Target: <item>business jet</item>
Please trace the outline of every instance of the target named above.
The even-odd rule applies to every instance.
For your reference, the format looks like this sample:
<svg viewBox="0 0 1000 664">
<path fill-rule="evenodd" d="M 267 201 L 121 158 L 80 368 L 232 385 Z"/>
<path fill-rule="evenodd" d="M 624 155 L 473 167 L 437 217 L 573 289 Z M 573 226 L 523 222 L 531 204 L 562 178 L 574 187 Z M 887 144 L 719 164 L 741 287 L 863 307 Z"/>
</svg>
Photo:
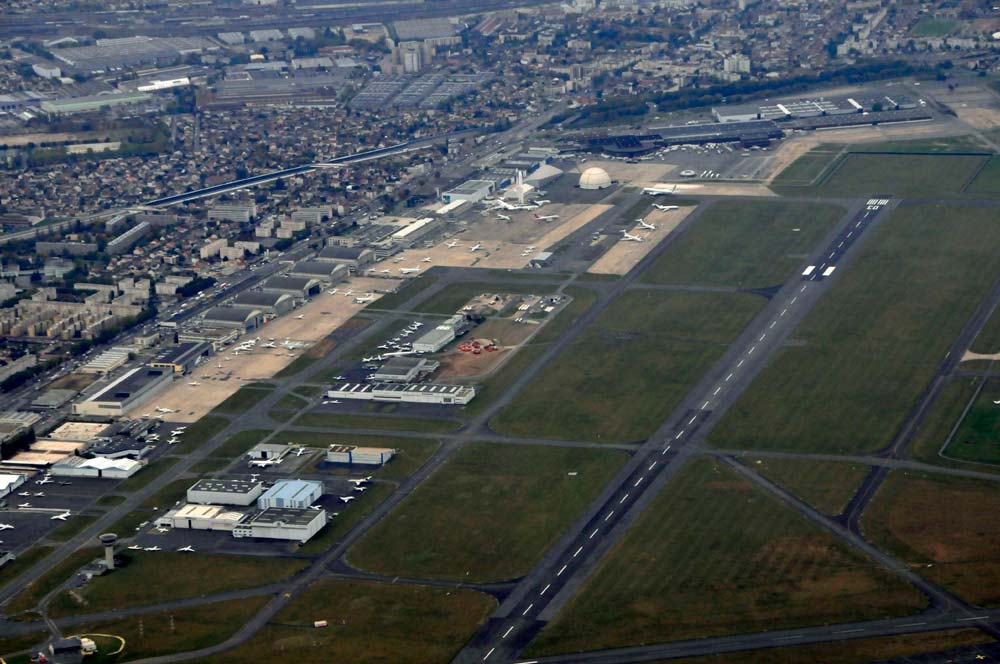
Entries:
<svg viewBox="0 0 1000 664">
<path fill-rule="evenodd" d="M 343 294 L 346 297 L 348 297 L 352 295 L 354 291 L 352 290 L 346 290 L 348 291 L 344 291 Z"/>
<path fill-rule="evenodd" d="M 399 271 L 402 274 L 406 274 L 415 273 L 419 272 L 421 268 L 417 267 L 415 268 L 400 268 Z"/>
<path fill-rule="evenodd" d="M 185 432 L 187 427 L 185 426 L 178 426 L 170 433 L 175 434 L 180 434 Z"/>
<path fill-rule="evenodd" d="M 181 442 L 181 439 L 173 436 L 167 440 L 168 445 L 173 445 L 178 443 Z"/>
<path fill-rule="evenodd" d="M 379 272 L 382 274 L 391 274 L 391 270 L 387 269 L 384 269 Z"/>
<path fill-rule="evenodd" d="M 300 314 L 295 317 L 296 319 L 301 320 L 305 318 L 304 314 Z"/>
<path fill-rule="evenodd" d="M 138 545 L 132 545 L 128 547 L 126 547 L 130 550 L 139 551 L 137 550 L 142 550 L 142 547 Z"/>
<path fill-rule="evenodd" d="M 36 484 L 40 485 L 44 485 L 53 482 L 53 481 L 51 477 L 52 476 L 46 475 L 44 476 L 38 480 L 36 480 Z"/>
<path fill-rule="evenodd" d="M 31 508 L 31 504 L 30 502 L 26 502 L 18 505 L 19 509 L 27 509 Z"/>
<path fill-rule="evenodd" d="M 356 497 L 354 496 L 342 496 L 338 498 L 344 503 L 348 503 L 351 501 L 356 499 Z"/>
<path fill-rule="evenodd" d="M 643 219 L 637 219 L 638 222 L 641 228 L 648 230 L 656 230 L 656 226 L 647 222 Z"/>
<path fill-rule="evenodd" d="M 0 523 L 0 531 L 4 530 L 13 529 L 15 528 L 15 526 L 10 524 L 2 523 Z"/>
<path fill-rule="evenodd" d="M 668 195 L 672 195 L 676 193 L 676 185 L 669 188 L 657 187 L 648 187 L 643 189 L 641 193 L 653 196 Z"/>
<path fill-rule="evenodd" d="M 50 520 L 55 520 L 66 521 L 71 514 L 68 510 L 63 513 L 50 517 Z"/>
<path fill-rule="evenodd" d="M 532 202 L 535 202 L 533 203 L 540 206 L 546 204 L 551 203 L 551 200 L 547 199 L 539 199 Z"/>
<path fill-rule="evenodd" d="M 276 344 L 272 342 L 262 344 L 262 348 L 276 348 Z"/>
<path fill-rule="evenodd" d="M 184 552 L 193 553 L 196 551 L 195 550 L 192 546 L 188 545 L 188 546 L 181 547 L 177 549 L 177 552 Z"/>
<path fill-rule="evenodd" d="M 192 381 L 188 382 L 189 387 L 190 386 L 199 386 L 200 384 L 199 382 L 195 381 Z"/>
<path fill-rule="evenodd" d="M 623 230 L 623 240 L 628 241 L 640 242 L 644 241 L 644 238 L 629 233 Z"/>
<path fill-rule="evenodd" d="M 151 547 L 147 547 L 142 550 L 149 552 L 155 552 L 163 550 L 158 546 L 153 546 Z"/>
<path fill-rule="evenodd" d="M 451 241 L 447 243 L 446 242 L 446 247 L 449 248 L 454 248 L 460 244 L 456 241 Z"/>
<path fill-rule="evenodd" d="M 996 400 L 992 402 L 996 405 L 1000 405 L 1000 400 Z"/>
<path fill-rule="evenodd" d="M 357 485 L 362 485 L 368 482 L 372 479 L 372 476 L 366 476 L 368 477 L 361 478 L 349 479 L 348 481 Z"/>
<path fill-rule="evenodd" d="M 355 485 L 352 490 L 360 493 L 363 492 L 367 490 L 367 487 L 363 485 Z"/>
<path fill-rule="evenodd" d="M 381 355 L 375 355 L 377 356 L 367 357 L 363 357 L 362 359 L 363 363 L 369 363 L 376 362 L 381 360 Z"/>
<path fill-rule="evenodd" d="M 167 408 L 157 407 L 156 406 L 155 411 L 159 413 L 163 413 L 167 414 L 177 412 L 177 411 Z"/>
<path fill-rule="evenodd" d="M 375 300 L 374 295 L 367 295 L 361 297 L 355 298 L 355 304 L 364 304 Z"/>
<path fill-rule="evenodd" d="M 659 210 L 663 211 L 667 211 L 676 210 L 680 207 L 676 205 L 667 205 L 653 204 L 653 206 Z"/>
<path fill-rule="evenodd" d="M 301 456 L 306 452 L 306 448 L 302 447 L 299 447 L 296 452 L 295 456 L 297 457 Z"/>
<path fill-rule="evenodd" d="M 482 243 L 478 243 L 470 247 L 470 252 L 474 252 L 477 251 L 482 248 Z"/>
<path fill-rule="evenodd" d="M 327 294 L 336 295 L 339 289 L 335 288 L 327 292 L 329 293 Z"/>
<path fill-rule="evenodd" d="M 534 214 L 535 219 L 542 221 L 546 221 L 558 219 L 560 215 L 542 215 Z"/>
<path fill-rule="evenodd" d="M 45 492 L 39 491 L 32 494 L 36 497 L 45 497 Z"/>
<path fill-rule="evenodd" d="M 431 261 L 433 260 L 429 257 L 426 257 L 422 259 L 422 262 L 429 263 L 433 262 Z"/>
<path fill-rule="evenodd" d="M 510 216 L 499 213 L 498 212 L 497 217 L 498 219 L 503 220 L 508 222 L 512 220 Z"/>
</svg>

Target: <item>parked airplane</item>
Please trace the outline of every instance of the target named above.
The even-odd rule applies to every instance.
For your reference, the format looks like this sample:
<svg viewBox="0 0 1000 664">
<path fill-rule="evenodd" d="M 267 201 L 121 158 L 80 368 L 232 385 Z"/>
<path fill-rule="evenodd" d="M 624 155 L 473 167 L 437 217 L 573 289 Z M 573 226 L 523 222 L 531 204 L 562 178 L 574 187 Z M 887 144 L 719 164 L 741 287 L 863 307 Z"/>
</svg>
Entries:
<svg viewBox="0 0 1000 664">
<path fill-rule="evenodd" d="M 493 209 L 501 209 L 509 211 L 518 210 L 531 210 L 536 209 L 540 206 L 536 204 L 512 204 L 500 199 L 496 199 L 493 203 Z"/>
<path fill-rule="evenodd" d="M 305 318 L 304 314 L 300 314 L 295 317 L 296 319 L 301 320 Z"/>
<path fill-rule="evenodd" d="M 53 482 L 52 478 L 48 475 L 44 475 L 43 477 L 36 481 L 36 484 L 41 485 L 47 484 Z"/>
<path fill-rule="evenodd" d="M 368 477 L 361 478 L 349 479 L 348 481 L 360 486 L 368 482 L 372 479 L 372 476 L 366 476 Z"/>
<path fill-rule="evenodd" d="M 340 400 L 325 400 L 327 401 L 323 401 L 323 405 L 334 405 L 342 403 Z"/>
<path fill-rule="evenodd" d="M 161 551 L 162 549 L 160 547 L 156 546 L 151 546 L 153 547 L 146 547 L 143 551 L 154 552 Z"/>
<path fill-rule="evenodd" d="M 670 188 L 652 187 L 643 188 L 642 193 L 653 196 L 667 195 L 671 195 L 676 193 L 676 185 L 671 186 Z"/>
<path fill-rule="evenodd" d="M 276 344 L 272 343 L 274 342 L 270 342 L 262 345 L 262 348 L 276 348 Z"/>
<path fill-rule="evenodd" d="M 498 212 L 497 217 L 497 218 L 508 222 L 512 220 L 510 216 L 499 213 Z"/>
<path fill-rule="evenodd" d="M 542 221 L 546 221 L 558 219 L 560 215 L 542 215 L 534 214 L 535 219 Z"/>
<path fill-rule="evenodd" d="M 173 436 L 166 441 L 170 445 L 176 444 L 182 441 L 180 440 L 182 439 Z"/>
<path fill-rule="evenodd" d="M 539 199 L 532 202 L 540 206 L 546 204 L 551 203 L 551 200 L 547 199 Z"/>
<path fill-rule="evenodd" d="M 4 530 L 13 529 L 16 527 L 12 525 L 4 523 L 0 523 L 0 531 Z"/>
<path fill-rule="evenodd" d="M 415 268 L 401 268 L 400 267 L 399 272 L 403 274 L 415 273 L 419 272 L 421 268 L 417 267 Z"/>
<path fill-rule="evenodd" d="M 138 545 L 132 545 L 128 547 L 126 547 L 130 550 L 136 550 L 134 551 L 142 550 L 142 547 Z"/>
<path fill-rule="evenodd" d="M 172 413 L 177 412 L 177 411 L 167 408 L 157 407 L 156 406 L 155 411 L 159 413 Z"/>
<path fill-rule="evenodd" d="M 46 494 L 44 492 L 40 491 L 36 492 L 33 495 L 37 497 L 45 497 Z"/>
<path fill-rule="evenodd" d="M 344 503 L 348 503 L 351 501 L 356 499 L 356 497 L 354 496 L 342 496 L 338 498 Z"/>
<path fill-rule="evenodd" d="M 996 400 L 992 402 L 996 405 L 1000 405 L 1000 400 Z"/>
<path fill-rule="evenodd" d="M 656 226 L 647 222 L 643 219 L 638 219 L 637 221 L 642 228 L 648 230 L 656 230 Z"/>
<path fill-rule="evenodd" d="M 375 299 L 373 295 L 368 295 L 356 298 L 355 299 L 355 304 L 362 304 L 373 301 Z"/>
<path fill-rule="evenodd" d="M 422 262 L 429 263 L 433 262 L 431 261 L 433 260 L 429 257 L 426 257 L 422 259 Z"/>
<path fill-rule="evenodd" d="M 339 289 L 335 288 L 327 292 L 332 295 L 333 295 L 337 293 Z"/>
<path fill-rule="evenodd" d="M 50 517 L 50 520 L 55 520 L 66 521 L 71 514 L 68 510 L 63 513 Z"/>
<path fill-rule="evenodd" d="M 456 241 L 451 241 L 445 244 L 449 248 L 453 248 L 459 245 L 460 244 Z"/>
<path fill-rule="evenodd" d="M 296 452 L 296 457 L 302 456 L 306 451 L 306 448 L 302 447 L 299 447 Z"/>
<path fill-rule="evenodd" d="M 639 236 L 633 235 L 623 230 L 623 240 L 628 241 L 641 242 L 645 239 Z"/>
<path fill-rule="evenodd" d="M 384 269 L 380 271 L 380 273 L 385 274 L 391 274 L 391 270 L 387 269 Z"/>
<path fill-rule="evenodd" d="M 188 546 L 181 547 L 177 549 L 177 552 L 186 552 L 193 553 L 196 551 L 195 550 L 192 546 L 188 545 Z"/>
<path fill-rule="evenodd" d="M 478 250 L 482 247 L 481 243 L 478 243 L 470 247 L 470 252 L 474 252 Z"/>
<path fill-rule="evenodd" d="M 191 381 L 187 384 L 190 386 L 199 386 L 200 384 L 199 382 L 195 381 Z"/>
<path fill-rule="evenodd" d="M 26 502 L 18 505 L 19 509 L 26 509 L 31 508 L 31 504 L 30 502 Z"/>
<path fill-rule="evenodd" d="M 668 211 L 675 210 L 679 209 L 679 206 L 673 205 L 667 205 L 653 204 L 653 208 L 654 207 L 662 211 Z"/>
</svg>

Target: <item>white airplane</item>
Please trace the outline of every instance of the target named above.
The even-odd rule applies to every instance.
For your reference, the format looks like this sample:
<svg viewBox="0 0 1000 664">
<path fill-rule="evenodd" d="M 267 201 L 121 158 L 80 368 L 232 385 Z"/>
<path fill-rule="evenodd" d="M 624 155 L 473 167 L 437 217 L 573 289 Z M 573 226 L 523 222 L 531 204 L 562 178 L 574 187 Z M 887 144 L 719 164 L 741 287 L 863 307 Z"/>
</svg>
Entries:
<svg viewBox="0 0 1000 664">
<path fill-rule="evenodd" d="M 421 268 L 417 267 L 413 268 L 400 268 L 399 271 L 402 274 L 406 274 L 415 273 L 419 272 Z"/>
<path fill-rule="evenodd" d="M 429 263 L 433 262 L 431 261 L 433 260 L 429 257 L 426 257 L 422 259 L 422 262 Z"/>
<path fill-rule="evenodd" d="M 31 495 L 30 493 L 25 491 L 26 492 L 19 492 L 18 495 L 24 497 L 28 497 Z"/>
<path fill-rule="evenodd" d="M 656 226 L 647 222 L 643 219 L 638 219 L 637 221 L 642 228 L 648 230 L 656 230 Z"/>
<path fill-rule="evenodd" d="M 547 199 L 539 199 L 534 201 L 534 203 L 540 206 L 551 202 L 551 200 Z"/>
<path fill-rule="evenodd" d="M 51 476 L 47 475 L 43 476 L 43 477 L 36 481 L 36 484 L 41 485 L 47 484 L 53 482 Z"/>
<path fill-rule="evenodd" d="M 653 208 L 654 207 L 662 211 L 668 211 L 675 210 L 679 209 L 679 206 L 673 205 L 667 205 L 653 204 Z"/>
<path fill-rule="evenodd" d="M 144 551 L 151 552 L 155 552 L 163 550 L 159 547 L 157 546 L 153 546 L 151 547 L 147 547 L 143 549 Z"/>
<path fill-rule="evenodd" d="M 536 209 L 540 206 L 536 204 L 512 204 L 500 199 L 496 199 L 493 203 L 493 209 L 501 209 L 509 211 L 520 210 L 531 210 Z"/>
<path fill-rule="evenodd" d="M 363 485 L 354 485 L 353 490 L 360 493 L 366 491 L 367 487 Z"/>
<path fill-rule="evenodd" d="M 534 214 L 535 219 L 542 221 L 546 221 L 558 219 L 560 215 L 542 215 Z"/>
<path fill-rule="evenodd" d="M 380 271 L 380 273 L 385 274 L 391 274 L 391 270 L 387 269 L 384 269 Z"/>
<path fill-rule="evenodd" d="M 276 348 L 276 346 L 273 342 L 269 342 L 262 345 L 262 348 Z"/>
<path fill-rule="evenodd" d="M 186 552 L 193 553 L 196 551 L 195 550 L 192 546 L 188 545 L 188 546 L 181 547 L 177 549 L 177 552 Z"/>
<path fill-rule="evenodd" d="M 450 248 L 454 248 L 460 244 L 456 241 L 449 241 L 451 242 L 446 243 L 446 247 Z"/>
<path fill-rule="evenodd" d="M 177 412 L 177 411 L 167 408 L 157 407 L 156 406 L 155 411 L 159 413 L 172 413 Z"/>
<path fill-rule="evenodd" d="M 66 521 L 71 514 L 68 510 L 63 513 L 50 517 L 50 520 L 55 520 Z"/>
<path fill-rule="evenodd" d="M 200 384 L 199 382 L 195 381 L 192 381 L 188 382 L 189 387 L 190 386 L 199 386 Z"/>
<path fill-rule="evenodd" d="M 497 218 L 508 222 L 512 220 L 510 216 L 499 213 L 498 212 L 497 217 Z"/>
<path fill-rule="evenodd" d="M 138 545 L 132 545 L 128 547 L 126 547 L 130 550 L 136 550 L 134 551 L 142 550 L 142 547 Z"/>
<path fill-rule="evenodd" d="M 295 317 L 296 319 L 301 320 L 305 318 L 304 314 L 300 314 Z"/>
<path fill-rule="evenodd" d="M 996 405 L 1000 405 L 1000 400 L 996 400 L 992 402 Z"/>
<path fill-rule="evenodd" d="M 224 368 L 223 367 L 223 365 L 221 364 L 217 364 L 217 368 L 220 369 Z"/>
<path fill-rule="evenodd" d="M 299 447 L 296 452 L 296 457 L 302 456 L 306 451 L 306 448 L 302 447 Z"/>
<path fill-rule="evenodd" d="M 344 503 L 348 503 L 351 501 L 356 499 L 356 497 L 354 496 L 342 496 L 338 498 Z"/>
<path fill-rule="evenodd" d="M 339 289 L 335 288 L 327 292 L 332 295 L 333 295 L 337 293 Z"/>
<path fill-rule="evenodd" d="M 381 360 L 381 355 L 376 355 L 378 356 L 367 357 L 363 357 L 362 359 L 363 363 L 367 363 L 376 362 Z"/>
<path fill-rule="evenodd" d="M 366 476 L 368 477 L 361 478 L 349 479 L 348 481 L 357 485 L 362 485 L 368 482 L 372 479 L 372 476 Z"/>
<path fill-rule="evenodd" d="M 37 497 L 45 497 L 46 494 L 44 492 L 40 491 L 36 492 L 33 495 Z"/>
<path fill-rule="evenodd" d="M 642 193 L 653 196 L 666 195 L 671 195 L 676 193 L 676 184 L 670 188 L 652 187 L 643 188 Z"/>
<path fill-rule="evenodd" d="M 474 252 L 482 248 L 482 243 L 478 243 L 470 247 L 470 252 Z"/>
<path fill-rule="evenodd" d="M 172 445 L 181 442 L 181 439 L 180 439 L 176 437 L 172 437 L 167 440 L 167 444 Z"/>
<path fill-rule="evenodd" d="M 175 434 L 179 434 L 185 432 L 187 427 L 185 426 L 177 426 L 171 433 Z"/>
<path fill-rule="evenodd" d="M 623 230 L 623 240 L 628 241 L 640 242 L 644 241 L 644 238 L 629 233 Z"/>
<path fill-rule="evenodd" d="M 19 509 L 26 509 L 31 508 L 31 504 L 30 502 L 26 502 L 18 505 Z"/>
<path fill-rule="evenodd" d="M 343 292 L 343 295 L 348 296 L 352 295 L 354 291 L 352 290 L 348 290 Z"/>
<path fill-rule="evenodd" d="M 4 530 L 13 529 L 16 527 L 12 525 L 4 523 L 0 523 L 0 531 Z"/>
</svg>

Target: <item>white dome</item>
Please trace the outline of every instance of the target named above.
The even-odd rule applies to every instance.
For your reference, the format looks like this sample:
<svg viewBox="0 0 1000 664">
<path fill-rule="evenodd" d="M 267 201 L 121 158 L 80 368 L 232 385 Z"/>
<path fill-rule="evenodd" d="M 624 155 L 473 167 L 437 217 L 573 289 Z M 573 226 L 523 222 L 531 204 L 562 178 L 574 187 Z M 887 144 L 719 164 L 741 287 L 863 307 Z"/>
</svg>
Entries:
<svg viewBox="0 0 1000 664">
<path fill-rule="evenodd" d="M 604 169 L 596 167 L 592 167 L 587 169 L 581 174 L 579 182 L 579 188 L 593 190 L 606 188 L 611 186 L 612 182 L 608 174 Z"/>
</svg>

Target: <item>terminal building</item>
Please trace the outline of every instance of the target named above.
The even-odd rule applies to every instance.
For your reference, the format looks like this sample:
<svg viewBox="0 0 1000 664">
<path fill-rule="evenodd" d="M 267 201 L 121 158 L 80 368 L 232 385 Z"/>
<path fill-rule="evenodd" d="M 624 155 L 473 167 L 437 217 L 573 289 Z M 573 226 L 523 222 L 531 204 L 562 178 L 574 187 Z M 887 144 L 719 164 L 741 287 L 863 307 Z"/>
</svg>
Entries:
<svg viewBox="0 0 1000 664">
<path fill-rule="evenodd" d="M 129 371 L 94 394 L 80 402 L 73 405 L 73 414 L 103 417 L 119 417 L 124 415 L 133 405 L 158 393 L 170 385 L 175 372 L 161 367 L 140 366 Z"/>
<path fill-rule="evenodd" d="M 431 383 L 413 384 L 387 383 L 342 383 L 327 392 L 327 397 L 331 399 L 347 399 L 392 402 L 433 404 L 444 405 L 465 405 L 473 399 L 476 393 L 474 386 L 462 385 L 448 385 Z"/>
</svg>

